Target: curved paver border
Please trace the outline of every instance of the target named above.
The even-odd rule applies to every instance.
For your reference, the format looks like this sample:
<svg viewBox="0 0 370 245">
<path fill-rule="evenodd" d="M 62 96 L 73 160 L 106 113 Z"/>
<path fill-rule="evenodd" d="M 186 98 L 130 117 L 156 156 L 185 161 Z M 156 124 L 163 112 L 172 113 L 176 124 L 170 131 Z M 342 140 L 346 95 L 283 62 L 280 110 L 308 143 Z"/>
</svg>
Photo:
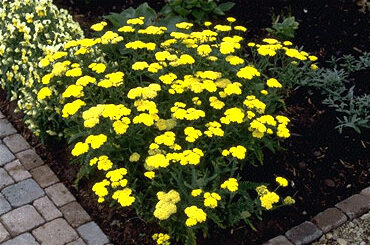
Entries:
<svg viewBox="0 0 370 245">
<path fill-rule="evenodd" d="M 106 245 L 111 244 L 107 237 L 96 223 L 91 220 L 91 218 L 50 168 L 36 153 L 23 137 L 16 130 L 0 111 L 0 245 L 16 245 L 20 244 L 39 245 Z"/>
<path fill-rule="evenodd" d="M 366 187 L 359 194 L 355 194 L 344 200 L 336 204 L 335 207 L 329 208 L 318 214 L 311 219 L 311 221 L 306 221 L 301 224 L 290 229 L 284 234 L 271 239 L 262 245 L 296 245 L 309 244 L 318 239 L 322 236 L 340 226 L 346 222 L 357 218 L 370 211 L 370 187 Z"/>
</svg>

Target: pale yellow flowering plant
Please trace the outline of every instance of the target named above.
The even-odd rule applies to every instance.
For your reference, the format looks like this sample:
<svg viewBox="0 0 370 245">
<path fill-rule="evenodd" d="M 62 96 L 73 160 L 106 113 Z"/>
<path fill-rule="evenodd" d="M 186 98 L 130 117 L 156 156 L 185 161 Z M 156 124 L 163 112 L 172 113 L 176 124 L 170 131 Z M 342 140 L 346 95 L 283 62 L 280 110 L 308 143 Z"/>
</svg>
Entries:
<svg viewBox="0 0 370 245">
<path fill-rule="evenodd" d="M 48 131 L 44 124 L 54 124 L 53 120 L 49 120 L 47 115 L 42 116 L 44 122 L 34 122 L 35 116 L 40 117 L 44 110 L 37 101 L 35 94 L 37 93 L 41 79 L 43 70 L 39 66 L 40 60 L 46 55 L 55 52 L 62 47 L 64 42 L 74 39 L 83 37 L 83 33 L 78 23 L 74 22 L 72 18 L 66 10 L 60 9 L 53 5 L 51 0 L 16 0 L 12 1 L 6 0 L 1 0 L 0 6 L 0 85 L 7 90 L 9 96 L 13 100 L 18 99 L 18 108 L 22 110 L 25 114 L 25 121 L 29 128 L 36 134 L 55 134 L 55 132 Z"/>
<path fill-rule="evenodd" d="M 310 66 L 316 57 L 292 47 L 292 43 L 266 38 L 259 44 L 245 42 L 243 35 L 247 28 L 235 24 L 232 17 L 226 25 L 207 23 L 198 31 L 193 31 L 191 23 L 177 23 L 177 31 L 169 32 L 165 26 L 146 25 L 144 16 L 128 20 L 117 31 L 107 30 L 107 22 L 96 23 L 92 28 L 98 35 L 94 38 L 75 40 L 66 43 L 62 50 L 45 56 L 40 62 L 45 71 L 37 96 L 40 103 L 55 109 L 49 113 L 66 123 L 67 127 L 64 132 L 71 145 L 71 152 L 82 165 L 82 173 L 101 171 L 103 178 L 92 187 L 99 202 L 113 202 L 123 207 L 132 206 L 139 215 L 150 221 L 157 221 L 175 239 L 194 245 L 197 228 L 207 232 L 207 226 L 213 223 L 223 228 L 232 226 L 241 220 L 250 223 L 251 216 L 260 215 L 262 210 L 292 203 L 293 198 L 283 202 L 275 191 L 271 191 L 257 183 L 249 182 L 248 174 L 242 170 L 246 164 L 256 164 L 262 161 L 262 149 L 266 147 L 274 150 L 280 140 L 290 137 L 289 119 L 279 112 L 282 108 L 282 98 L 301 69 Z M 152 238 L 159 244 L 169 244 L 169 235 L 157 234 Z M 287 187 L 287 180 L 280 177 L 276 180 L 279 186 Z"/>
</svg>

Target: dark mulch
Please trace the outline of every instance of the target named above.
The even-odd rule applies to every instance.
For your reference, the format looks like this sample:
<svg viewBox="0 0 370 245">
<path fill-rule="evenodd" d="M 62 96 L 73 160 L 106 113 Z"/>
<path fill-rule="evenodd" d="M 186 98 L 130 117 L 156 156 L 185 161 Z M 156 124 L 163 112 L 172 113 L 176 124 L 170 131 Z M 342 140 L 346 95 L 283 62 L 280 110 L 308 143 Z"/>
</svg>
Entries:
<svg viewBox="0 0 370 245">
<path fill-rule="evenodd" d="M 287 194 L 293 194 L 297 201 L 296 205 L 264 213 L 262 221 L 254 221 L 257 232 L 252 231 L 247 225 L 241 224 L 229 230 L 220 230 L 212 228 L 212 237 L 205 239 L 199 239 L 199 244 L 233 244 L 237 245 L 248 244 L 258 244 L 284 232 L 293 226 L 309 219 L 316 214 L 368 186 L 370 170 L 370 131 L 365 131 L 360 135 L 346 129 L 341 135 L 333 128 L 336 124 L 336 114 L 330 109 L 322 105 L 320 96 L 310 95 L 305 90 L 301 89 L 293 92 L 286 102 L 288 110 L 286 112 L 292 121 L 291 125 L 292 137 L 283 143 L 284 151 L 274 154 L 266 151 L 264 164 L 262 168 L 251 167 L 247 169 L 248 177 L 256 181 L 272 181 L 276 175 L 284 176 L 293 181 L 294 185 L 285 190 Z M 322 1 L 267 0 L 263 1 L 257 0 L 250 1 L 236 0 L 237 7 L 230 13 L 249 28 L 247 39 L 259 39 L 267 34 L 263 28 L 271 26 L 271 17 L 273 13 L 278 14 L 290 7 L 292 13 L 300 24 L 294 43 L 319 56 L 322 61 L 334 55 L 352 54 L 356 56 L 365 51 L 370 51 L 370 14 L 361 13 L 355 1 L 334 0 Z M 68 164 L 69 152 L 59 143 L 53 142 L 43 145 L 25 128 L 21 120 L 21 115 L 13 113 L 16 104 L 5 101 L 5 91 L 0 91 L 0 108 L 31 143 L 42 157 L 48 160 L 52 168 L 111 239 L 116 244 L 152 244 L 150 236 L 153 232 L 158 231 L 158 225 L 149 224 L 137 217 L 132 210 L 116 210 L 103 205 L 98 205 L 91 191 L 91 182 L 83 181 L 77 191 L 72 185 L 79 167 Z M 106 0 L 102 3 L 97 0 L 91 5 L 84 5 L 79 1 L 54 0 L 57 4 L 70 10 L 76 20 L 87 30 L 89 26 L 111 11 L 118 12 L 128 6 L 136 6 L 145 1 Z M 369 82 L 370 70 L 354 73 L 352 81 L 357 84 L 357 93 L 370 93 Z M 163 1 L 148 1 L 157 11 L 163 5 Z"/>
</svg>

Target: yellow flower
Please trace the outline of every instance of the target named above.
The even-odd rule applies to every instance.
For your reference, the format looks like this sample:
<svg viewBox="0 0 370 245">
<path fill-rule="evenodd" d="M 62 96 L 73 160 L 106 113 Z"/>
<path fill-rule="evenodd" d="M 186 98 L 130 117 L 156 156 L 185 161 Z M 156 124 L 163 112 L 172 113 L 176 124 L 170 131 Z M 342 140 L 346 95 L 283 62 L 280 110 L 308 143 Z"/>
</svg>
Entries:
<svg viewBox="0 0 370 245">
<path fill-rule="evenodd" d="M 205 221 L 207 216 L 205 212 L 201 209 L 195 206 L 189 206 L 191 207 L 187 207 L 184 211 L 188 218 L 186 221 L 186 226 L 190 227 L 196 225 L 197 223 L 201 223 Z"/>
<path fill-rule="evenodd" d="M 283 204 L 288 205 L 296 204 L 295 203 L 295 201 L 292 197 L 288 196 L 287 197 L 283 199 Z"/>
<path fill-rule="evenodd" d="M 130 162 L 135 162 L 139 161 L 140 157 L 140 153 L 139 155 L 137 152 L 133 152 L 135 153 L 132 153 L 129 159 Z"/>
<path fill-rule="evenodd" d="M 182 29 L 190 29 L 193 25 L 192 23 L 184 22 L 179 22 L 181 23 L 177 23 L 176 26 L 177 28 Z"/>
<path fill-rule="evenodd" d="M 101 147 L 107 140 L 107 136 L 103 134 L 98 134 L 100 135 L 90 135 L 86 138 L 85 143 L 86 143 L 90 144 L 93 149 L 97 149 Z"/>
<path fill-rule="evenodd" d="M 89 145 L 86 143 L 82 142 L 78 142 L 74 147 L 72 151 L 72 155 L 74 156 L 78 156 L 83 154 L 87 152 L 89 149 Z"/>
<path fill-rule="evenodd" d="M 95 31 L 102 31 L 103 29 L 107 24 L 104 20 L 103 22 L 98 23 L 91 26 L 90 29 L 94 30 Z"/>
<path fill-rule="evenodd" d="M 288 182 L 287 179 L 286 179 L 282 177 L 276 177 L 276 181 L 280 186 L 284 187 L 288 186 Z"/>
<path fill-rule="evenodd" d="M 199 196 L 202 192 L 202 190 L 200 189 L 194 189 L 193 191 L 192 189 L 191 195 L 194 197 Z"/>
<path fill-rule="evenodd" d="M 237 179 L 233 178 L 229 178 L 229 179 L 222 183 L 220 187 L 223 189 L 227 189 L 232 192 L 234 192 L 238 190 L 238 184 Z"/>
<path fill-rule="evenodd" d="M 272 209 L 273 205 L 274 204 L 278 202 L 280 198 L 279 197 L 275 192 L 271 192 L 267 191 L 268 192 L 259 197 L 261 204 L 261 206 L 268 210 Z"/>
<path fill-rule="evenodd" d="M 271 79 L 268 79 L 266 83 L 268 87 L 273 88 L 280 88 L 282 87 L 281 83 L 277 82 L 279 81 L 274 78 L 269 78 Z"/>
<path fill-rule="evenodd" d="M 221 200 L 221 196 L 218 194 L 213 192 L 213 193 L 206 192 L 203 196 L 204 196 L 204 206 L 212 208 L 214 208 L 218 206 L 217 201 Z"/>
<path fill-rule="evenodd" d="M 113 199 L 118 201 L 118 202 L 122 207 L 126 207 L 131 205 L 135 200 L 135 197 L 131 196 L 132 190 L 128 188 L 124 188 L 123 190 L 118 190 L 113 193 L 112 197 Z"/>
<path fill-rule="evenodd" d="M 52 94 L 52 93 L 51 89 L 47 87 L 43 87 L 42 90 L 41 88 L 37 95 L 37 99 L 40 101 L 45 99 L 46 98 L 51 96 Z"/>
<path fill-rule="evenodd" d="M 228 22 L 232 23 L 236 21 L 237 20 L 233 17 L 228 17 L 227 20 Z"/>
<path fill-rule="evenodd" d="M 144 176 L 150 179 L 153 179 L 155 176 L 155 172 L 153 171 L 146 171 L 144 174 Z"/>
</svg>

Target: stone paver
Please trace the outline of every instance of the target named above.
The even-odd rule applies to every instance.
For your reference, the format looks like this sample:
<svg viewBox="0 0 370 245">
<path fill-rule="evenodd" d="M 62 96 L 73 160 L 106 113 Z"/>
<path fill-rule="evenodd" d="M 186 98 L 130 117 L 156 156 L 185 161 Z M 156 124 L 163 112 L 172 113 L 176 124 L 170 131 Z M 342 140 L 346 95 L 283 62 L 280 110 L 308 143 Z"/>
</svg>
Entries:
<svg viewBox="0 0 370 245">
<path fill-rule="evenodd" d="M 2 138 L 9 135 L 13 134 L 17 132 L 15 128 L 10 124 L 8 120 L 4 119 L 0 119 L 0 138 Z"/>
<path fill-rule="evenodd" d="M 59 207 L 60 207 L 70 202 L 75 201 L 75 199 L 71 193 L 68 190 L 62 183 L 58 183 L 45 189 L 45 191 L 51 200 Z"/>
<path fill-rule="evenodd" d="M 75 228 L 81 225 L 90 221 L 91 220 L 89 215 L 87 213 L 81 206 L 79 203 L 75 202 L 70 202 L 72 203 L 67 204 L 60 209 L 64 216 L 67 221 Z"/>
<path fill-rule="evenodd" d="M 7 163 L 13 160 L 14 158 L 15 160 L 15 157 L 11 152 L 4 144 L 0 144 L 0 166 L 2 166 Z"/>
<path fill-rule="evenodd" d="M 81 236 L 87 243 L 89 245 L 102 245 L 110 242 L 109 241 L 108 239 L 102 231 L 97 225 L 95 222 L 90 222 L 81 226 L 77 229 L 78 232 Z"/>
<path fill-rule="evenodd" d="M 26 140 L 19 134 L 12 134 L 14 135 L 10 135 L 4 138 L 3 141 L 7 146 L 13 153 L 17 153 L 21 151 L 23 151 L 30 148 L 30 146 Z"/>
<path fill-rule="evenodd" d="M 347 221 L 347 218 L 345 214 L 336 208 L 329 208 L 324 211 L 316 215 L 311 221 L 315 224 L 325 233 L 339 226 Z"/>
<path fill-rule="evenodd" d="M 13 239 L 1 244 L 2 245 L 40 245 L 30 233 L 23 233 L 25 234 L 20 235 Z"/>
<path fill-rule="evenodd" d="M 3 168 L 0 168 L 0 190 L 7 186 L 8 186 L 14 183 L 14 181 Z"/>
<path fill-rule="evenodd" d="M 263 244 L 264 245 L 293 245 L 285 236 L 281 235 L 276 237 L 272 239 L 271 239 Z"/>
<path fill-rule="evenodd" d="M 10 235 L 3 225 L 0 222 L 0 243 L 5 241 L 9 239 L 10 237 Z"/>
<path fill-rule="evenodd" d="M 56 207 L 50 200 L 47 196 L 45 196 L 41 198 L 36 200 L 33 204 L 34 206 L 37 210 L 43 217 L 45 220 L 50 221 L 56 218 L 61 217 L 62 217 L 62 215 L 61 211 L 56 208 Z"/>
<path fill-rule="evenodd" d="M 68 245 L 86 245 L 86 243 L 80 238 L 77 240 L 67 244 Z"/>
<path fill-rule="evenodd" d="M 104 245 L 109 242 L 106 236 L 96 224 L 92 222 L 87 224 L 91 219 L 84 209 L 77 203 L 75 198 L 59 180 L 52 170 L 48 167 L 27 142 L 5 118 L 0 111 L 0 245 L 86 245 L 95 244 Z M 85 241 L 78 234 L 77 228 L 79 228 L 81 233 L 85 236 Z"/>
<path fill-rule="evenodd" d="M 366 212 L 370 210 L 370 197 L 369 197 L 362 195 L 356 194 L 336 204 L 335 206 L 341 210 L 351 219 L 358 217 Z"/>
<path fill-rule="evenodd" d="M 78 235 L 74 229 L 63 219 L 62 218 L 58 218 L 58 219 L 52 221 L 32 231 L 32 233 L 38 241 L 40 241 L 42 245 L 63 245 L 78 239 Z"/>
<path fill-rule="evenodd" d="M 323 233 L 319 228 L 312 223 L 307 221 L 306 222 L 294 227 L 285 233 L 286 237 L 296 245 L 308 244 L 319 238 L 320 238 Z"/>
<path fill-rule="evenodd" d="M 15 181 L 18 182 L 32 177 L 30 173 L 26 170 L 20 162 L 19 160 L 15 160 L 5 165 L 4 168 Z"/>
<path fill-rule="evenodd" d="M 35 209 L 32 205 L 27 205 L 13 210 L 5 214 L 0 217 L 0 221 L 1 221 L 12 236 L 18 235 L 27 231 L 29 231 L 44 223 L 45 221 Z"/>
<path fill-rule="evenodd" d="M 11 206 L 10 205 L 7 201 L 0 192 L 0 215 L 1 215 L 11 210 Z"/>
<path fill-rule="evenodd" d="M 31 202 L 39 198 L 44 195 L 44 192 L 39 186 L 33 179 L 28 179 L 7 187 L 2 190 L 2 193 L 4 196 L 9 202 L 13 207 L 18 207 Z"/>
<path fill-rule="evenodd" d="M 47 165 L 43 165 L 41 166 L 30 170 L 30 172 L 33 177 L 40 186 L 44 188 L 56 183 L 60 181 L 58 179 L 57 177 L 51 169 Z"/>
<path fill-rule="evenodd" d="M 362 195 L 366 196 L 370 198 L 370 187 L 368 187 L 364 189 L 359 193 Z"/>
<path fill-rule="evenodd" d="M 41 158 L 37 155 L 35 151 L 31 149 L 30 149 L 23 151 L 16 154 L 16 156 L 27 170 L 29 170 L 42 165 L 44 164 Z"/>
</svg>

